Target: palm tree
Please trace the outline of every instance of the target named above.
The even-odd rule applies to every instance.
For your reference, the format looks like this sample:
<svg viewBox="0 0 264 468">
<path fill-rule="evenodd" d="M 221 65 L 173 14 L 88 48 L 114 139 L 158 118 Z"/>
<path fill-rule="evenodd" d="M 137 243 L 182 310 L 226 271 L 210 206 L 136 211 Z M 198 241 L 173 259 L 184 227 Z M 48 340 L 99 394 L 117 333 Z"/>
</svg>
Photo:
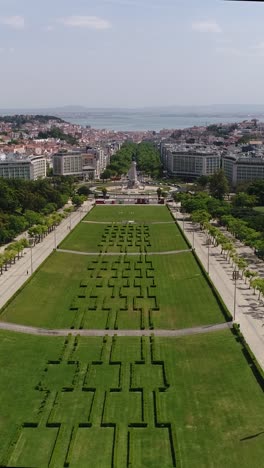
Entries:
<svg viewBox="0 0 264 468">
<path fill-rule="evenodd" d="M 239 270 L 243 271 L 242 272 L 242 279 L 244 274 L 244 273 L 248 265 L 248 262 L 243 258 L 239 258 L 238 262 L 237 266 L 238 265 Z"/>
<path fill-rule="evenodd" d="M 2 276 L 3 272 L 3 267 L 5 263 L 5 258 L 3 254 L 0 254 L 0 273 Z"/>
</svg>

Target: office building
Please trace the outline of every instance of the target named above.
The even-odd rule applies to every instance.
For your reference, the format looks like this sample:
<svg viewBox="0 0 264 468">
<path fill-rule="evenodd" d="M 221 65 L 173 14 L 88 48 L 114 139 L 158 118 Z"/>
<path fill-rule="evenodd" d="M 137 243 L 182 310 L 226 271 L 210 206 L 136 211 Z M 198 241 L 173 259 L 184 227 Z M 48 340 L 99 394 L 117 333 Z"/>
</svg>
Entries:
<svg viewBox="0 0 264 468">
<path fill-rule="evenodd" d="M 30 180 L 35 180 L 46 177 L 46 159 L 41 156 L 27 156 L 15 153 L 8 154 L 0 154 L 0 177 L 11 179 L 20 178 Z"/>
<path fill-rule="evenodd" d="M 216 172 L 221 166 L 221 154 L 218 148 L 212 146 L 190 145 L 182 145 L 170 144 L 172 145 L 163 146 L 162 151 L 162 160 L 166 170 L 169 174 L 177 177 L 196 178 L 204 175 L 209 176 Z"/>
<path fill-rule="evenodd" d="M 222 160 L 222 167 L 228 180 L 230 184 L 234 187 L 239 184 L 245 182 L 249 182 L 258 179 L 264 179 L 264 153 L 258 152 L 251 152 L 249 153 L 231 153 L 223 155 Z"/>
</svg>

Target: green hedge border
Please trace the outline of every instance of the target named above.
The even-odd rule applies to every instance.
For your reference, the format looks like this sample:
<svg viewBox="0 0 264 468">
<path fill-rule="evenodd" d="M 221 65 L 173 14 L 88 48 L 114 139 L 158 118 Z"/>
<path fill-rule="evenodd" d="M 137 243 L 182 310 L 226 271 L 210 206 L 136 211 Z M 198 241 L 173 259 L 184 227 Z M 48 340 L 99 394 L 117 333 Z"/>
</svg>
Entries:
<svg viewBox="0 0 264 468">
<path fill-rule="evenodd" d="M 240 328 L 239 324 L 234 323 L 232 328 L 231 330 L 233 334 L 241 345 L 242 347 L 242 351 L 254 375 L 256 379 L 263 391 L 264 391 L 264 371 L 257 360 L 255 355 L 254 354 L 246 341 L 244 336 L 240 330 Z"/>
</svg>

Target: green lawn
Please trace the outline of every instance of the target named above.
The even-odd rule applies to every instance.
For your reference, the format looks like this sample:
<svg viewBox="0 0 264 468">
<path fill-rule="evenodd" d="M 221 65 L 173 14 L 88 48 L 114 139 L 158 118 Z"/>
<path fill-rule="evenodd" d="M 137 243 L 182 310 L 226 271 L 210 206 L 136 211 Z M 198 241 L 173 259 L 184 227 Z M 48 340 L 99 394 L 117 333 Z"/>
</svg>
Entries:
<svg viewBox="0 0 264 468">
<path fill-rule="evenodd" d="M 264 453 L 264 428 L 263 423 L 264 405 L 263 392 L 246 361 L 241 348 L 229 330 L 208 334 L 177 338 L 77 338 L 36 337 L 0 331 L 0 399 L 1 403 L 0 422 L 0 465 L 7 467 L 57 467 L 70 465 L 70 467 L 119 468 L 130 466 L 134 468 L 171 468 L 175 466 L 203 468 L 207 467 L 260 468 Z"/>
<path fill-rule="evenodd" d="M 91 224 L 83 222 L 78 225 L 66 239 L 60 243 L 60 248 L 69 250 L 73 250 L 85 252 L 126 252 L 148 252 L 165 251 L 186 249 L 188 247 L 179 230 L 176 224 L 147 224 L 143 226 L 138 225 L 102 224 Z"/>
<path fill-rule="evenodd" d="M 85 220 L 101 222 L 113 222 L 132 221 L 140 223 L 172 221 L 172 217 L 167 207 L 162 205 L 150 206 L 147 205 L 143 206 L 139 206 L 131 205 L 127 206 L 117 205 L 104 205 L 100 206 L 95 206 L 91 211 L 85 218 Z"/>
<path fill-rule="evenodd" d="M 109 329 L 170 328 L 181 328 L 223 322 L 224 317 L 213 293 L 203 275 L 191 252 L 170 255 L 136 256 L 89 256 L 55 252 L 49 258 L 2 312 L 0 320 L 50 328 L 92 328 Z"/>
<path fill-rule="evenodd" d="M 262 214 L 264 214 L 264 206 L 256 206 L 258 207 L 254 207 L 254 210 Z"/>
</svg>

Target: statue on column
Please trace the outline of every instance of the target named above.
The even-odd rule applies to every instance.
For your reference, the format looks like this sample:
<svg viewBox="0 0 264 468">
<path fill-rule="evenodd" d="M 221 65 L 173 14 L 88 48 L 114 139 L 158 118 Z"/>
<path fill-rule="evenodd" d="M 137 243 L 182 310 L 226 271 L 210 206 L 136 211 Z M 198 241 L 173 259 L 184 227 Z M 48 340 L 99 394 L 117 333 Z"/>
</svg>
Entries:
<svg viewBox="0 0 264 468">
<path fill-rule="evenodd" d="M 140 185 L 139 184 L 137 176 L 137 171 L 136 166 L 137 164 L 135 160 L 132 160 L 131 166 L 128 172 L 128 188 L 136 188 Z"/>
</svg>

